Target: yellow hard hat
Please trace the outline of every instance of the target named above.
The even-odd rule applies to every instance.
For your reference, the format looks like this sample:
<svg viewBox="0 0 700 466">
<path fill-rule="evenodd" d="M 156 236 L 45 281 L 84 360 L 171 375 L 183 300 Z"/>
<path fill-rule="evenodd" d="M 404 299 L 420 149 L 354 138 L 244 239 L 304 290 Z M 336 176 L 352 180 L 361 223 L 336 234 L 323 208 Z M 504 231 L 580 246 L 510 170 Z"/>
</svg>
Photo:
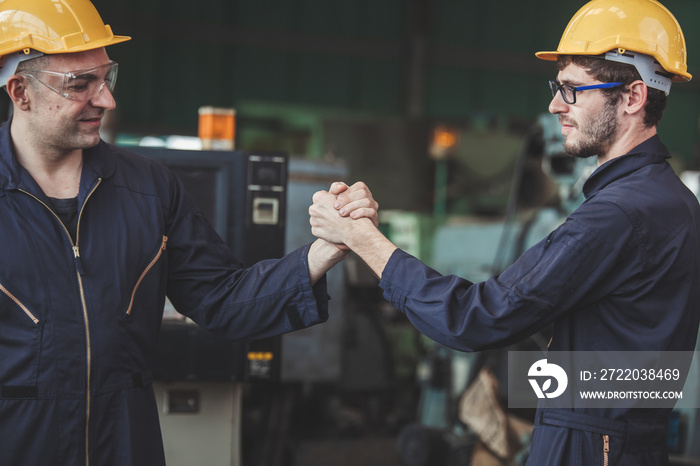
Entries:
<svg viewBox="0 0 700 466">
<path fill-rule="evenodd" d="M 627 51 L 652 56 L 664 70 L 672 75 L 671 81 L 689 81 L 693 76 L 687 72 L 686 57 L 687 53 L 684 35 L 676 18 L 661 4 L 655 0 L 593 0 L 586 4 L 573 16 L 563 34 L 556 51 L 536 53 L 537 58 L 555 61 L 559 55 L 601 55 L 611 51 L 617 51 L 621 56 Z"/>
<path fill-rule="evenodd" d="M 0 57 L 20 51 L 28 54 L 31 49 L 47 54 L 80 52 L 128 41 L 130 37 L 114 35 L 109 25 L 105 25 L 98 12 L 89 0 L 0 0 Z"/>
</svg>

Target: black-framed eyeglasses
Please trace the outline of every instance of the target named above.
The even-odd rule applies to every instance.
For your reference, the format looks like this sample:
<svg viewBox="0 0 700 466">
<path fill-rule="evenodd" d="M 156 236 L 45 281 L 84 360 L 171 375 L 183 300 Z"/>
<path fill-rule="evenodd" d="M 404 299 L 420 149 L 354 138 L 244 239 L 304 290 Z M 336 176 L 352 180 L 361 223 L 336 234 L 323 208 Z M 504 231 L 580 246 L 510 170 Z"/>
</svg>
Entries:
<svg viewBox="0 0 700 466">
<path fill-rule="evenodd" d="M 580 91 L 596 89 L 606 89 L 615 87 L 624 84 L 620 82 L 605 83 L 583 86 L 573 86 L 560 83 L 555 80 L 550 80 L 549 82 L 552 94 L 552 98 L 556 96 L 557 91 L 559 91 L 565 103 L 570 104 L 576 104 L 576 95 L 577 91 Z"/>
<path fill-rule="evenodd" d="M 88 101 L 97 97 L 105 87 L 112 93 L 115 87 L 118 69 L 118 63 L 111 61 L 108 63 L 91 69 L 62 72 L 43 70 L 28 70 L 22 71 L 18 74 L 32 77 L 51 90 L 68 99 L 79 101 Z"/>
</svg>

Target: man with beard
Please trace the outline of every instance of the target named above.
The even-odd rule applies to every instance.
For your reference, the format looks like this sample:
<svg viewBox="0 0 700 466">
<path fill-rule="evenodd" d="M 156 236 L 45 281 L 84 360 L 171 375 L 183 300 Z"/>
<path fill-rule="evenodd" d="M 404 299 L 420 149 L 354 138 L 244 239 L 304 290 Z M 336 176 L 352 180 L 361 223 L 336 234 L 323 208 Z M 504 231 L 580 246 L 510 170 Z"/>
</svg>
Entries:
<svg viewBox="0 0 700 466">
<path fill-rule="evenodd" d="M 246 268 L 242 266 L 204 218 L 180 182 L 165 166 L 100 140 L 99 131 L 104 113 L 115 108 L 113 93 L 118 69 L 104 48 L 130 39 L 112 34 L 88 0 L 0 0 L 0 82 L 12 101 L 13 116 L 0 130 L 0 329 L 0 466 L 96 465 L 153 466 L 166 464 L 152 385 L 152 368 L 166 294 L 177 310 L 203 327 L 234 341 L 264 338 L 321 323 L 329 317 L 324 273 L 348 253 L 320 239 L 277 260 L 266 260 Z M 376 222 L 376 205 L 362 185 L 349 188 L 357 208 Z"/>
<path fill-rule="evenodd" d="M 583 186 L 585 201 L 563 224 L 499 275 L 479 284 L 454 276 L 443 276 L 394 246 L 369 221 L 346 216 L 341 186 L 316 194 L 310 211 L 312 232 L 320 238 L 350 246 L 378 276 L 386 299 L 405 314 L 420 331 L 437 342 L 458 350 L 475 351 L 510 345 L 553 323 L 549 352 L 694 351 L 700 320 L 700 210 L 697 199 L 680 181 L 667 161 L 669 153 L 656 134 L 672 81 L 688 81 L 685 42 L 679 24 L 667 9 L 654 0 L 595 0 L 585 5 L 569 22 L 556 52 L 538 52 L 538 58 L 557 61 L 559 74 L 550 84 L 553 97 L 548 110 L 559 117 L 567 151 L 574 157 L 597 157 L 598 167 Z M 603 409 L 587 407 L 538 408 L 528 466 L 591 465 L 667 465 L 667 423 L 671 407 L 636 409 L 618 405 Z"/>
</svg>

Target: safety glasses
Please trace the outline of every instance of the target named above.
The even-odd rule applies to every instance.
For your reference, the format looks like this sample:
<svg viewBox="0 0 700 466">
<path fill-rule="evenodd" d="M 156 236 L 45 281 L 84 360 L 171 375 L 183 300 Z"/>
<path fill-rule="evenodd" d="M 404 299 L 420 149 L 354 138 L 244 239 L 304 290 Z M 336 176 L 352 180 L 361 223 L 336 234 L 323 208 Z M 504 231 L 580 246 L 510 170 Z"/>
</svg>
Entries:
<svg viewBox="0 0 700 466">
<path fill-rule="evenodd" d="M 559 91 L 564 101 L 568 104 L 576 104 L 576 95 L 577 91 L 580 91 L 596 89 L 606 89 L 615 87 L 624 84 L 620 82 L 604 83 L 585 86 L 573 86 L 560 83 L 555 80 L 550 80 L 549 82 L 552 94 L 552 98 L 556 96 L 557 91 Z"/>
<path fill-rule="evenodd" d="M 109 63 L 91 69 L 63 72 L 59 72 L 43 70 L 28 70 L 20 72 L 19 74 L 32 77 L 51 90 L 68 99 L 79 101 L 89 101 L 96 98 L 102 91 L 106 87 L 112 93 L 116 83 L 118 64 L 112 60 Z"/>
</svg>

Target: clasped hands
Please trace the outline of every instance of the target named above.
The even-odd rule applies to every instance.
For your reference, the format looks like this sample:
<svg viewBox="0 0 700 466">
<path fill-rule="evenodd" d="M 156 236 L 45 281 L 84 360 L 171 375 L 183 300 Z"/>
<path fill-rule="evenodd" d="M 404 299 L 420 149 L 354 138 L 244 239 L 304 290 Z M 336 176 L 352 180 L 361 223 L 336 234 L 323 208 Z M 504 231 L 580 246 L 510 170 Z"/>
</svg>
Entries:
<svg viewBox="0 0 700 466">
<path fill-rule="evenodd" d="M 313 197 L 313 203 L 309 208 L 311 231 L 313 235 L 346 250 L 353 238 L 357 237 L 362 228 L 378 226 L 378 203 L 373 199 L 372 194 L 364 183 L 358 182 L 350 186 L 342 182 L 335 182 L 330 186 L 329 191 L 317 191 Z"/>
</svg>

